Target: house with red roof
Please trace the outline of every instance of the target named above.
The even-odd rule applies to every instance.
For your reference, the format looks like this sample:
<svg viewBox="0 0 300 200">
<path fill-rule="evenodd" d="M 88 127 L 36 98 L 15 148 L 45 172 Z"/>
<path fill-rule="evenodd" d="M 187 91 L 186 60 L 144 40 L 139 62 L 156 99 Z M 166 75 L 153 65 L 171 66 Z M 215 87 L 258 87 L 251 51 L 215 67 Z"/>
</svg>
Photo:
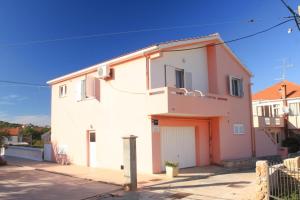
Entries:
<svg viewBox="0 0 300 200">
<path fill-rule="evenodd" d="M 284 139 L 290 135 L 300 133 L 300 85 L 286 80 L 285 80 L 269 87 L 252 95 L 253 123 L 255 131 L 256 143 L 256 154 L 259 156 L 264 156 L 276 153 L 281 146 Z"/>
<path fill-rule="evenodd" d="M 13 144 L 18 143 L 21 141 L 22 141 L 22 133 L 21 135 L 22 128 L 20 127 L 14 127 L 10 128 L 4 128 L 0 129 L 0 132 L 3 132 L 7 134 L 7 136 L 5 136 L 5 143 L 9 144 Z"/>
</svg>

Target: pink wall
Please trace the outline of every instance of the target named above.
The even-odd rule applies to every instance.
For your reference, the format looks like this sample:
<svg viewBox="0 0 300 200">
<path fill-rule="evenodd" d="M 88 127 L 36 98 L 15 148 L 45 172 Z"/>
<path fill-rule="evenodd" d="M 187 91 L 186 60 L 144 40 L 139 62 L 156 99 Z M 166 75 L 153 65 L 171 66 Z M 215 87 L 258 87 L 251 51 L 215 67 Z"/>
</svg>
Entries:
<svg viewBox="0 0 300 200">
<path fill-rule="evenodd" d="M 217 64 L 218 90 L 220 95 L 226 95 L 228 99 L 228 106 L 229 112 L 228 117 L 224 117 L 220 118 L 219 122 L 220 136 L 220 160 L 243 158 L 252 157 L 251 126 L 251 107 L 250 96 L 248 88 L 250 84 L 250 75 L 223 46 L 219 46 L 215 46 L 216 50 L 217 60 Z M 228 77 L 230 76 L 235 76 L 243 79 L 244 96 L 242 98 L 238 97 L 234 97 L 229 95 L 229 84 Z M 245 130 L 245 134 L 237 135 L 233 134 L 233 123 L 240 123 L 244 124 Z"/>
<path fill-rule="evenodd" d="M 256 147 L 256 155 L 257 157 L 268 156 L 277 155 L 278 153 L 278 148 L 277 144 L 274 144 L 272 140 L 268 137 L 264 131 L 258 128 L 255 129 Z"/>
<path fill-rule="evenodd" d="M 206 165 L 208 164 L 201 155 L 201 154 L 205 154 L 209 155 L 210 152 L 202 152 L 200 151 L 201 147 L 201 139 L 205 136 L 202 134 L 209 134 L 209 127 L 210 119 L 200 118 L 188 118 L 180 117 L 182 118 L 174 117 L 170 117 L 156 116 L 152 118 L 154 119 L 158 119 L 159 121 L 159 126 L 191 126 L 195 127 L 195 139 L 196 165 L 199 166 Z M 153 173 L 157 173 L 161 172 L 160 165 L 161 167 L 161 162 L 160 133 L 158 132 L 154 132 L 152 137 L 153 167 Z M 218 148 L 218 134 L 219 134 L 217 129 L 211 129 L 215 132 L 212 135 L 213 144 L 216 145 L 213 149 L 214 152 L 213 157 L 213 161 L 218 160 L 219 155 L 217 150 Z"/>
</svg>

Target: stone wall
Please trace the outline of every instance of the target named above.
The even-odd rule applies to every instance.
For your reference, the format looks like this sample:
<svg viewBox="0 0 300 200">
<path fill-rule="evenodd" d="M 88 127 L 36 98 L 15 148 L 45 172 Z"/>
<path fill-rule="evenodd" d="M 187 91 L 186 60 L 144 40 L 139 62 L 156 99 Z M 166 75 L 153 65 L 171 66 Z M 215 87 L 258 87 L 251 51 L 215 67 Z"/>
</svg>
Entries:
<svg viewBox="0 0 300 200">
<path fill-rule="evenodd" d="M 257 161 L 256 164 L 256 200 L 269 200 L 269 183 L 268 178 L 269 174 L 268 167 L 268 162 L 266 161 Z"/>
</svg>

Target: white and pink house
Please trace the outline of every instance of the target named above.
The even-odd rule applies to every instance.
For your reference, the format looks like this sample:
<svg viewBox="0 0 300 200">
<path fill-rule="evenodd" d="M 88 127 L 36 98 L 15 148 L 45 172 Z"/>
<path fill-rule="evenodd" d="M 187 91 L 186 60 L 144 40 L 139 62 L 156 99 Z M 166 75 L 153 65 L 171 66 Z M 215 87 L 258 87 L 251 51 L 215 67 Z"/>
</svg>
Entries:
<svg viewBox="0 0 300 200">
<path fill-rule="evenodd" d="M 251 74 L 229 48 L 226 44 L 218 44 L 223 42 L 218 33 L 207 36 L 171 41 L 153 45 L 89 67 L 52 80 L 48 82 L 52 89 L 52 132 L 51 139 L 56 152 L 56 159 L 60 159 L 63 155 L 72 163 L 85 166 L 119 169 L 123 165 L 122 136 L 129 135 L 137 135 L 137 166 L 139 172 L 158 173 L 164 170 L 165 161 L 179 162 L 180 168 L 217 164 L 227 160 L 251 157 L 255 151 L 252 132 L 252 127 L 250 79 Z"/>
</svg>

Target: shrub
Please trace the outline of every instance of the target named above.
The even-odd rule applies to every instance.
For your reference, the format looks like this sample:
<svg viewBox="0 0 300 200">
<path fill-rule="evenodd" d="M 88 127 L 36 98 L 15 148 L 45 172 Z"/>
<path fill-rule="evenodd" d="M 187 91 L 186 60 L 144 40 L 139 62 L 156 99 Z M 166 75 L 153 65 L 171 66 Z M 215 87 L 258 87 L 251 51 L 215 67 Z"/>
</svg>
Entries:
<svg viewBox="0 0 300 200">
<path fill-rule="evenodd" d="M 178 163 L 177 163 L 166 161 L 165 164 L 165 166 L 174 167 L 178 167 Z"/>
<path fill-rule="evenodd" d="M 288 152 L 291 153 L 295 153 L 299 151 L 299 147 L 300 145 L 297 139 L 295 138 L 289 137 L 291 138 L 286 138 L 283 142 L 282 140 L 282 145 L 283 147 L 287 147 L 288 148 Z"/>
</svg>

